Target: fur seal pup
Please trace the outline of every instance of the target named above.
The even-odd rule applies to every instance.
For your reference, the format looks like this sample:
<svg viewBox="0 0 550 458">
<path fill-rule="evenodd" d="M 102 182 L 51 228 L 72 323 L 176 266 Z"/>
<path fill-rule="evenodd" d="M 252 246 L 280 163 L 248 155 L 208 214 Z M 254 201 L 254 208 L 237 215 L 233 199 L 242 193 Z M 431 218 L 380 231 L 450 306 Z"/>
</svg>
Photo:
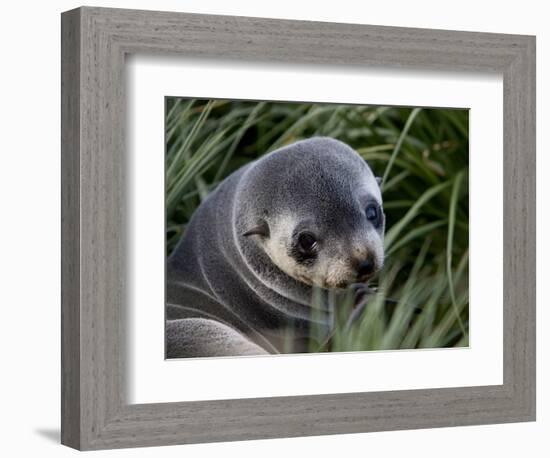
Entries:
<svg viewBox="0 0 550 458">
<path fill-rule="evenodd" d="M 328 296 L 329 290 L 340 290 L 356 282 L 365 282 L 380 269 L 383 263 L 383 237 L 385 221 L 379 184 L 366 162 L 349 146 L 332 138 L 316 137 L 291 144 L 270 153 L 240 168 L 225 179 L 204 201 L 195 212 L 185 232 L 167 262 L 166 358 L 302 352 L 306 351 L 310 326 L 314 323 L 329 333 L 332 317 Z M 320 287 L 320 309 L 310 306 L 314 286 Z"/>
</svg>

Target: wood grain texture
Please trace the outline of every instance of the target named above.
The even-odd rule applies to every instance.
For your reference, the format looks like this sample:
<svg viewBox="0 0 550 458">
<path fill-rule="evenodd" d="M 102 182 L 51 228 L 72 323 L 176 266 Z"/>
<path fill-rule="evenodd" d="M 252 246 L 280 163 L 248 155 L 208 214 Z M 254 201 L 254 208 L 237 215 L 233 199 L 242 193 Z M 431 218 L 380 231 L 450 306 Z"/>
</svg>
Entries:
<svg viewBox="0 0 550 458">
<path fill-rule="evenodd" d="M 63 17 L 61 33 L 61 114 L 62 120 L 61 143 L 62 168 L 61 221 L 62 241 L 61 246 L 62 264 L 61 279 L 62 283 L 61 346 L 62 367 L 61 380 L 61 408 L 62 412 L 61 433 L 62 443 L 78 448 L 80 444 L 80 328 L 79 238 L 80 228 L 79 198 L 80 192 L 79 184 L 80 178 L 79 154 L 80 150 L 80 17 L 78 11 L 70 11 Z"/>
<path fill-rule="evenodd" d="M 62 278 L 62 443 L 80 449 L 94 449 L 406 429 L 534 420 L 535 412 L 535 38 L 526 36 L 250 18 L 94 8 L 83 8 L 62 14 L 62 167 L 63 171 Z M 249 399 L 159 404 L 129 405 L 126 399 L 125 341 L 127 300 L 126 291 L 127 274 L 126 223 L 126 178 L 124 58 L 129 53 L 170 54 L 188 57 L 247 60 L 303 65 L 375 66 L 457 71 L 501 72 L 504 76 L 504 338 L 504 385 L 493 386 Z"/>
</svg>

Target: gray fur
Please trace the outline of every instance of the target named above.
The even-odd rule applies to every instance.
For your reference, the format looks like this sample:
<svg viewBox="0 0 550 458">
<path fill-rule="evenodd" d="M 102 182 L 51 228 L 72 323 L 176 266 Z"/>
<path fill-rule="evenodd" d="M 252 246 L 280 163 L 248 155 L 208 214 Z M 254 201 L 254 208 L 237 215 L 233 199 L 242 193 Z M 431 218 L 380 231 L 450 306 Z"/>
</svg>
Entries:
<svg viewBox="0 0 550 458">
<path fill-rule="evenodd" d="M 382 203 L 379 186 L 367 163 L 352 149 L 339 141 L 322 136 L 294 143 L 268 154 L 236 171 L 223 181 L 197 209 L 183 236 L 167 262 L 167 357 L 242 355 L 258 350 L 270 353 L 307 351 L 305 345 L 310 325 L 315 322 L 329 332 L 332 319 L 327 290 L 355 282 L 353 266 L 366 256 L 370 256 L 377 271 L 383 264 L 383 213 L 380 226 L 374 227 L 365 217 L 365 207 L 369 202 Z M 312 230 L 319 239 L 319 250 L 314 262 L 297 263 L 291 255 L 296 233 L 302 227 Z M 314 310 L 310 306 L 313 284 L 321 287 L 321 310 Z M 293 344 L 290 349 L 285 344 L 290 336 Z"/>
<path fill-rule="evenodd" d="M 167 358 L 177 358 L 184 354 L 188 357 L 202 357 L 244 355 L 255 355 L 268 354 L 265 350 L 249 340 L 229 326 L 213 320 L 200 318 L 190 318 L 186 319 L 172 320 L 167 321 L 166 330 L 167 352 Z"/>
</svg>

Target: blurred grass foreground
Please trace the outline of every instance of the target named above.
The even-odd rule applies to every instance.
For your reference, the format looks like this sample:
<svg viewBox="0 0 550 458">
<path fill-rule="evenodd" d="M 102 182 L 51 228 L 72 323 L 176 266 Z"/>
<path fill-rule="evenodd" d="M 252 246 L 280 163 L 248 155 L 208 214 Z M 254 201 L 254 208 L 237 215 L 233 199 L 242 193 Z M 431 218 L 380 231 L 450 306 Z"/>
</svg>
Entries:
<svg viewBox="0 0 550 458">
<path fill-rule="evenodd" d="M 359 319 L 348 323 L 351 304 L 340 304 L 332 338 L 311 351 L 349 351 L 469 346 L 469 312 L 468 251 L 469 247 L 468 186 L 468 110 L 449 109 L 382 107 L 378 106 L 209 100 L 166 98 L 166 174 L 167 254 L 171 252 L 199 204 L 224 178 L 243 165 L 279 147 L 301 139 L 321 135 L 336 138 L 352 146 L 369 164 L 377 176 L 383 177 L 382 188 L 386 221 L 385 248 L 385 267 L 371 285 L 376 292 L 369 299 Z"/>
</svg>

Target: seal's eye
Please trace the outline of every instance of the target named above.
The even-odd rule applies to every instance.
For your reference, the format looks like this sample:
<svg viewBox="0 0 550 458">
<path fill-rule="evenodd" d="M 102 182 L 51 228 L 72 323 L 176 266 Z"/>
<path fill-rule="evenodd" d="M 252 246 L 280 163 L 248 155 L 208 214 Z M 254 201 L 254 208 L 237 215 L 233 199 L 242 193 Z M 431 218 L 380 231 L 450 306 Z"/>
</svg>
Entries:
<svg viewBox="0 0 550 458">
<path fill-rule="evenodd" d="M 375 225 L 377 225 L 380 217 L 380 213 L 378 207 L 378 205 L 372 203 L 368 205 L 367 206 L 365 210 L 365 211 L 367 219 Z"/>
<path fill-rule="evenodd" d="M 305 232 L 300 234 L 297 241 L 299 249 L 304 253 L 309 254 L 307 253 L 312 253 L 315 249 L 317 245 L 317 241 L 315 237 L 311 233 Z"/>
</svg>

